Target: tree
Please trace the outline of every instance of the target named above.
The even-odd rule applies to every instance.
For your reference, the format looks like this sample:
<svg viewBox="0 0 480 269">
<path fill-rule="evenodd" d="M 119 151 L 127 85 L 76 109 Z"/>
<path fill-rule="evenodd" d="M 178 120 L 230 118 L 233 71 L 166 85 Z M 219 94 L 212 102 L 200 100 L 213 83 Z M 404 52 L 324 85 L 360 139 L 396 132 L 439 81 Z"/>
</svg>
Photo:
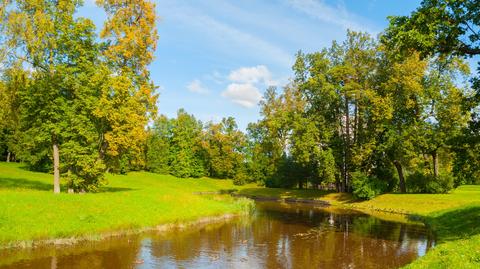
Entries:
<svg viewBox="0 0 480 269">
<path fill-rule="evenodd" d="M 170 145 L 172 138 L 172 128 L 173 130 L 172 120 L 169 120 L 166 116 L 160 115 L 155 121 L 153 127 L 149 129 L 147 141 L 146 146 L 146 168 L 150 171 L 157 173 L 161 173 L 166 174 L 170 173 L 170 159 L 172 158 L 170 150 Z"/>
<path fill-rule="evenodd" d="M 177 118 L 172 123 L 172 134 L 170 148 L 171 157 L 170 166 L 171 173 L 175 176 L 184 178 L 189 177 L 200 177 L 205 174 L 204 167 L 204 160 L 201 146 L 202 132 L 202 123 L 196 120 L 194 116 L 187 113 L 181 108 L 177 113 Z"/>
<path fill-rule="evenodd" d="M 231 117 L 227 118 L 223 118 L 221 122 L 216 124 L 212 123 L 208 124 L 205 131 L 205 137 L 203 140 L 203 146 L 205 150 L 206 161 L 206 165 L 209 176 L 217 178 L 232 178 L 244 172 L 244 167 L 246 139 L 244 135 L 238 128 L 234 118 Z"/>
<path fill-rule="evenodd" d="M 455 56 L 464 57 L 471 57 L 480 54 L 480 35 L 478 31 L 480 19 L 480 4 L 474 0 L 457 1 L 443 0 L 424 0 L 417 9 L 408 16 L 398 16 L 390 17 L 390 24 L 382 38 L 382 42 L 388 46 L 389 50 L 396 51 L 400 54 L 409 53 L 412 49 L 420 52 L 422 57 L 442 57 L 446 60 L 455 60 Z M 471 128 L 478 128 L 480 120 L 477 113 L 480 101 L 480 85 L 478 76 L 472 78 L 473 95 L 467 96 L 461 115 L 466 111 L 471 111 L 471 118 L 467 128 L 463 128 L 462 134 L 454 139 L 456 156 L 455 161 L 455 170 L 458 177 L 465 178 L 461 171 L 472 174 L 468 172 L 479 168 L 475 151 L 478 131 Z"/>
<path fill-rule="evenodd" d="M 81 1 L 48 1 L 34 2 L 22 0 L 13 2 L 3 15 L 8 19 L 8 24 L 4 27 L 4 32 L 8 39 L 7 46 L 14 48 L 15 59 L 23 61 L 32 69 L 31 78 L 32 82 L 21 93 L 21 116 L 22 140 L 24 152 L 31 151 L 23 155 L 24 159 L 34 165 L 38 165 L 51 158 L 53 159 L 54 182 L 54 193 L 60 193 L 61 158 L 59 149 L 65 146 L 65 166 L 72 173 L 81 177 L 93 177 L 95 182 L 99 174 L 98 169 L 90 170 L 101 165 L 96 160 L 73 156 L 78 153 L 85 156 L 85 149 L 92 146 L 92 138 L 96 133 L 91 129 L 90 112 L 84 105 L 92 102 L 87 100 L 91 95 L 87 91 L 96 90 L 84 85 L 90 85 L 89 81 L 94 70 L 98 48 L 95 43 L 94 24 L 89 20 L 82 18 L 75 18 L 74 14 Z M 73 147 L 72 135 L 77 137 L 77 144 Z"/>
<path fill-rule="evenodd" d="M 387 79 L 382 86 L 386 91 L 387 96 L 391 96 L 393 108 L 392 114 L 385 133 L 384 144 L 385 150 L 393 163 L 398 173 L 400 190 L 402 192 L 406 192 L 404 173 L 404 166 L 410 162 L 415 155 L 415 142 L 413 138 L 418 127 L 417 125 L 421 120 L 421 116 L 424 111 L 423 101 L 425 93 L 422 81 L 427 67 L 427 63 L 419 58 L 419 54 L 415 54 L 401 61 L 394 61 L 387 65 Z"/>
<path fill-rule="evenodd" d="M 480 24 L 480 3 L 475 0 L 454 1 L 450 0 L 424 0 L 419 8 L 410 14 L 410 16 L 393 16 L 389 17 L 390 25 L 386 30 L 382 40 L 393 50 L 407 52 L 412 49 L 419 51 L 424 56 L 430 55 L 438 53 L 446 55 L 472 56 L 480 54 L 480 35 L 478 31 Z"/>
<path fill-rule="evenodd" d="M 464 109 L 464 105 L 466 98 L 464 91 L 457 86 L 457 81 L 460 81 L 459 75 L 464 76 L 469 73 L 468 68 L 460 59 L 451 59 L 447 61 L 437 58 L 432 60 L 424 81 L 426 93 L 425 108 L 420 127 L 420 131 L 416 134 L 420 136 L 419 141 L 420 146 L 424 154 L 430 155 L 432 159 L 432 171 L 434 178 L 438 178 L 439 174 L 439 153 L 443 152 L 446 153 L 450 151 L 449 147 L 452 139 L 460 135 L 463 128 L 467 127 L 468 119 L 470 115 L 469 111 Z"/>
<path fill-rule="evenodd" d="M 145 127 L 150 117 L 154 117 L 156 113 L 156 102 L 157 96 L 154 92 L 156 88 L 150 78 L 148 66 L 153 61 L 157 38 L 155 6 L 151 1 L 139 0 L 132 1 L 128 0 L 98 0 L 97 4 L 104 9 L 107 14 L 107 19 L 101 32 L 100 36 L 106 40 L 106 48 L 104 52 L 108 68 L 108 80 L 103 84 L 101 97 L 95 115 L 100 119 L 98 126 L 102 133 L 100 154 L 114 170 L 118 171 L 128 169 L 124 166 L 143 167 L 143 147 L 147 138 Z"/>
<path fill-rule="evenodd" d="M 15 65 L 4 71 L 2 80 L 0 82 L 0 134 L 1 138 L 0 147 L 2 154 L 6 153 L 6 161 L 9 162 L 16 159 L 17 156 L 21 149 L 19 145 L 20 131 L 20 101 L 21 103 L 19 92 L 26 87 L 28 87 L 29 81 L 28 74 L 18 66 Z"/>
<path fill-rule="evenodd" d="M 333 155 L 340 175 L 337 179 L 337 190 L 342 191 L 348 191 L 350 187 L 350 174 L 357 169 L 369 169 L 369 154 L 364 154 L 371 151 L 375 136 L 371 133 L 376 131 L 372 117 L 379 115 L 371 110 L 375 108 L 376 103 L 371 103 L 376 96 L 373 82 L 376 74 L 377 61 L 376 57 L 377 49 L 376 42 L 367 34 L 348 31 L 347 40 L 340 44 L 334 41 L 331 47 L 322 51 L 305 55 L 301 53 L 298 54 L 294 69 L 296 76 L 295 81 L 305 98 L 306 102 L 306 115 L 312 115 L 312 120 L 315 122 L 310 129 L 318 128 L 319 136 L 315 142 L 318 148 L 331 149 L 321 152 Z M 305 122 L 300 125 L 304 127 L 310 126 Z M 324 156 L 328 161 L 331 157 Z"/>
</svg>

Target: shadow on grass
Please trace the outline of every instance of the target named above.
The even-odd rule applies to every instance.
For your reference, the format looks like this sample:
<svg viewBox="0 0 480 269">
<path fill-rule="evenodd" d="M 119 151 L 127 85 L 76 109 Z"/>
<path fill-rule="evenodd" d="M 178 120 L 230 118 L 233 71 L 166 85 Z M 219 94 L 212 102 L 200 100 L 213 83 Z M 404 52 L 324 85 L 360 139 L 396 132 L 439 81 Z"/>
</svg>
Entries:
<svg viewBox="0 0 480 269">
<path fill-rule="evenodd" d="M 29 179 L 21 178 L 12 178 L 0 177 L 0 189 L 28 189 L 42 191 L 53 191 L 53 184 L 46 183 L 39 181 Z M 123 187 L 114 187 L 104 186 L 100 188 L 100 192 L 116 192 L 131 191 L 135 189 Z M 62 192 L 66 192 L 67 190 L 65 186 L 61 187 Z"/>
<path fill-rule="evenodd" d="M 53 184 L 48 184 L 43 182 L 32 180 L 21 178 L 0 178 L 0 189 L 17 189 L 19 188 L 24 189 L 43 190 L 41 191 L 53 190 Z"/>
<path fill-rule="evenodd" d="M 480 205 L 472 205 L 461 209 L 449 211 L 432 216 L 423 217 L 425 222 L 435 233 L 439 241 L 445 242 L 465 238 L 479 234 L 480 234 Z M 412 216 L 412 218 L 420 218 L 417 216 Z"/>
<path fill-rule="evenodd" d="M 104 186 L 102 187 L 101 187 L 99 192 L 101 193 L 110 192 L 118 192 L 131 191 L 136 190 L 136 189 L 124 187 L 112 187 Z"/>
</svg>

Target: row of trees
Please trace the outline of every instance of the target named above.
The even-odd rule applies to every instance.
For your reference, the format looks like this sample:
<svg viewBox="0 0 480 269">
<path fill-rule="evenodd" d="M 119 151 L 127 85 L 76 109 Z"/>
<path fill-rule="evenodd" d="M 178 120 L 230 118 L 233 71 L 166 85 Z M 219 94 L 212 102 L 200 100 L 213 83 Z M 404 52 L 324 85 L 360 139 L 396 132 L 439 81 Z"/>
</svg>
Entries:
<svg viewBox="0 0 480 269">
<path fill-rule="evenodd" d="M 480 54 L 480 35 L 478 31 L 480 18 L 478 1 L 425 0 L 409 17 L 390 17 L 390 25 L 377 41 L 365 34 L 349 32 L 345 41 L 340 44 L 334 42 L 331 47 L 315 53 L 299 53 L 294 67 L 295 79 L 279 94 L 273 88 L 268 91 L 262 104 L 262 119 L 249 127 L 256 140 L 256 158 L 262 165 L 266 182 L 273 186 L 299 187 L 335 184 L 337 191 L 352 191 L 359 196 L 367 198 L 384 191 L 442 192 L 447 191 L 456 183 L 480 183 L 480 132 L 479 123 L 480 85 L 478 77 L 469 77 L 468 67 L 462 59 Z"/>
<path fill-rule="evenodd" d="M 233 178 L 239 184 L 255 180 L 272 187 L 331 188 L 368 198 L 385 191 L 445 192 L 455 184 L 480 183 L 480 123 L 478 111 L 480 100 L 480 83 L 477 77 L 470 78 L 468 66 L 462 59 L 480 54 L 479 10 L 477 1 L 424 0 L 417 10 L 407 17 L 391 17 L 389 27 L 376 39 L 364 33 L 348 32 L 346 40 L 314 53 L 297 53 L 293 79 L 283 89 L 268 88 L 261 104 L 261 119 L 248 126 L 246 134 L 239 131 L 233 118 L 227 118 L 218 123 L 202 123 L 183 110 L 179 111 L 176 118 L 157 116 L 155 88 L 149 76 L 148 64 L 152 61 L 157 39 L 154 5 L 146 0 L 98 0 L 97 4 L 105 9 L 108 17 L 98 37 L 93 22 L 74 14 L 82 2 L 77 0 L 43 1 L 11 0 L 0 3 L 0 48 L 1 72 L 0 147 L 6 160 L 23 160 L 33 169 L 54 172 L 55 192 L 59 192 L 59 178 L 62 173 L 70 188 L 77 191 L 96 190 L 101 183 L 104 171 L 121 172 L 144 169 L 154 172 L 172 174 L 179 177 L 200 177 Z"/>
<path fill-rule="evenodd" d="M 150 116 L 156 114 L 156 102 L 155 87 L 150 79 L 148 65 L 152 61 L 157 39 L 155 5 L 147 0 L 128 1 L 124 0 L 98 0 L 97 4 L 105 10 L 107 18 L 98 37 L 93 21 L 79 16 L 75 13 L 83 2 L 79 0 L 46 0 L 40 1 L 18 0 L 7 0 L 0 3 L 0 38 L 2 78 L 1 83 L 1 150 L 6 153 L 7 161 L 15 159 L 24 161 L 36 170 L 54 171 L 54 193 L 60 192 L 60 174 L 64 175 L 70 189 L 77 191 L 96 190 L 103 178 L 103 173 L 108 169 L 118 171 L 126 158 L 131 163 L 139 162 L 146 135 L 145 127 Z"/>
<path fill-rule="evenodd" d="M 264 155 L 265 167 L 271 167 L 265 176 L 272 179 L 272 186 L 303 187 L 308 183 L 313 186 L 334 184 L 339 191 L 352 191 L 352 186 L 356 184 L 358 188 L 366 184 L 383 185 L 377 180 L 382 179 L 385 190 L 398 188 L 402 193 L 406 191 L 405 174 L 429 177 L 437 182 L 450 180 L 454 159 L 451 140 L 457 137 L 466 126 L 471 112 L 463 107 L 470 93 L 467 87 L 463 87 L 460 79 L 468 74 L 468 67 L 458 58 L 447 59 L 440 57 L 422 58 L 415 52 L 401 56 L 389 50 L 366 34 L 349 31 L 346 40 L 341 44 L 334 42 L 331 47 L 315 53 L 298 53 L 294 68 L 295 78 L 280 94 L 273 89 L 268 90 L 262 105 L 262 119 L 248 128 L 259 136 L 256 157 Z M 356 179 L 370 178 L 370 182 L 351 182 Z"/>
<path fill-rule="evenodd" d="M 176 118 L 170 119 L 164 116 L 158 117 L 149 132 L 149 136 L 146 145 L 146 167 L 150 172 L 169 173 L 179 177 L 195 177 L 208 176 L 216 178 L 233 178 L 237 184 L 242 184 L 247 180 L 246 161 L 247 137 L 238 129 L 234 118 L 224 118 L 221 122 L 204 124 L 183 110 L 179 110 Z"/>
</svg>

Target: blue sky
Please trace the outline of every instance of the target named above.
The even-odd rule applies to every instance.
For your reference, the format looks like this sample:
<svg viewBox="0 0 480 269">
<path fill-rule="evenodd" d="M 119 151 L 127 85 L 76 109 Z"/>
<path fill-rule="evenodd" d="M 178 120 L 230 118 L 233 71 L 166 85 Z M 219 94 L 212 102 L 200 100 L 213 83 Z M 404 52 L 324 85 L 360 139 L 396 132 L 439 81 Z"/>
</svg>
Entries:
<svg viewBox="0 0 480 269">
<path fill-rule="evenodd" d="M 324 0 L 278 0 L 258 1 L 248 0 L 236 1 L 206 0 L 185 1 L 179 0 L 156 0 L 157 13 L 160 18 L 157 24 L 159 36 L 156 58 L 150 67 L 153 80 L 159 87 L 160 96 L 158 102 L 159 112 L 173 118 L 179 108 L 184 108 L 202 121 L 218 121 L 223 117 L 234 116 L 240 128 L 244 130 L 249 122 L 255 122 L 259 117 L 259 108 L 257 104 L 268 85 L 279 86 L 284 85 L 292 75 L 291 68 L 295 54 L 299 49 L 308 52 L 317 51 L 331 44 L 333 40 L 343 41 L 347 29 L 368 32 L 376 36 L 388 23 L 386 17 L 390 15 L 407 15 L 419 5 L 419 0 L 400 1 L 380 0 Z M 86 0 L 85 6 L 80 10 L 79 15 L 92 18 L 100 28 L 105 16 L 103 11 L 96 7 L 93 0 Z"/>
</svg>

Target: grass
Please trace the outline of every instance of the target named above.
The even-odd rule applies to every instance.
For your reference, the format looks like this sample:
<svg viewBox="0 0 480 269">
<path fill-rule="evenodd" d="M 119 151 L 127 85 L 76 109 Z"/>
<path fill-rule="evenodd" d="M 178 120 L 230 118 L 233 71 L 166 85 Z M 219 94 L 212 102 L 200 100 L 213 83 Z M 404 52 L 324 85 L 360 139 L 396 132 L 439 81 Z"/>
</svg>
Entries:
<svg viewBox="0 0 480 269">
<path fill-rule="evenodd" d="M 205 178 L 199 179 L 181 179 L 166 175 L 161 175 L 143 172 L 136 172 L 125 175 L 107 175 L 109 185 L 102 188 L 102 192 L 93 194 L 68 194 L 64 192 L 58 195 L 53 195 L 52 175 L 28 171 L 22 168 L 21 164 L 9 163 L 0 163 L 0 246 L 16 245 L 20 242 L 45 239 L 92 236 L 105 232 L 154 226 L 167 223 L 186 222 L 209 216 L 215 216 L 230 213 L 239 213 L 251 207 L 251 202 L 242 199 L 236 200 L 228 196 L 196 195 L 197 192 L 214 192 L 237 188 L 230 180 L 217 180 Z"/>
<path fill-rule="evenodd" d="M 316 199 L 320 198 L 331 192 L 326 191 L 307 189 L 293 189 L 271 188 L 264 188 L 258 187 L 256 188 L 244 188 L 238 191 L 238 194 L 247 196 L 251 196 L 269 198 L 291 198 L 312 199 Z"/>
<path fill-rule="evenodd" d="M 438 245 L 424 256 L 406 267 L 409 268 L 446 268 L 480 268 L 480 186 L 462 186 L 448 194 L 385 194 L 368 201 L 355 201 L 350 195 L 333 193 L 318 190 L 298 190 L 255 188 L 246 188 L 239 191 L 240 194 L 253 195 L 258 197 L 299 198 L 304 198 L 328 201 L 332 204 L 357 209 L 368 212 L 373 212 L 373 215 L 395 213 L 407 214 L 411 219 L 421 220 L 431 228 L 436 235 Z M 387 218 L 396 218 L 388 214 Z"/>
</svg>

